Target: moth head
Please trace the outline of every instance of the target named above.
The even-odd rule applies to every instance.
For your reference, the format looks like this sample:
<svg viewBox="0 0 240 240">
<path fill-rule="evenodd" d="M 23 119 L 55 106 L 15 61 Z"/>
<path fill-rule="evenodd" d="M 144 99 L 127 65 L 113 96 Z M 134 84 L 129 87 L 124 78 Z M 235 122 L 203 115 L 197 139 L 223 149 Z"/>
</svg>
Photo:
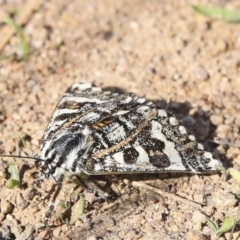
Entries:
<svg viewBox="0 0 240 240">
<path fill-rule="evenodd" d="M 42 178 L 53 178 L 58 181 L 61 177 L 64 172 L 68 171 L 73 174 L 77 172 L 77 173 L 81 172 L 81 159 L 86 155 L 89 148 L 90 144 L 88 140 L 89 135 L 85 132 L 81 131 L 82 132 L 76 133 L 66 132 L 46 142 L 42 150 L 42 159 L 46 159 L 40 162 L 40 166 L 39 177 Z"/>
</svg>

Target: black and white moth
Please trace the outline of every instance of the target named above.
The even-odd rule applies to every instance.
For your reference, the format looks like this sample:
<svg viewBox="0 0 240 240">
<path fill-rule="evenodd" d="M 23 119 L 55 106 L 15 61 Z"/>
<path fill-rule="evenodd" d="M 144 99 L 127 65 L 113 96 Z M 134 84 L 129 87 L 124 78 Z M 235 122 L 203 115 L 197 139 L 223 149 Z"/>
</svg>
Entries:
<svg viewBox="0 0 240 240">
<path fill-rule="evenodd" d="M 217 171 L 216 166 L 221 164 L 218 160 L 214 159 L 211 153 L 204 150 L 203 145 L 197 142 L 194 136 L 188 133 L 184 126 L 180 125 L 177 119 L 172 115 L 151 102 L 147 102 L 145 98 L 141 98 L 133 94 L 120 94 L 104 91 L 88 82 L 76 82 L 66 92 L 57 106 L 45 131 L 40 148 L 42 152 L 40 166 L 40 178 L 43 179 L 53 177 L 57 182 L 65 171 L 78 175 L 82 172 L 89 175 L 123 174 L 144 173 L 181 172 L 203 173 Z"/>
</svg>

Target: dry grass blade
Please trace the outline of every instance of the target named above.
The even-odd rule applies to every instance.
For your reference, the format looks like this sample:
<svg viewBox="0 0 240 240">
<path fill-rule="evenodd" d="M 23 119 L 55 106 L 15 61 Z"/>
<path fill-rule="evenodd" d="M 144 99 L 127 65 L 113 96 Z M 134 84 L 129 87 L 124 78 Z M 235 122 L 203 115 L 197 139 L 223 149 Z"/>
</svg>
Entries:
<svg viewBox="0 0 240 240">
<path fill-rule="evenodd" d="M 203 15 L 210 17 L 214 19 L 219 19 L 225 21 L 225 22 L 234 23 L 240 22 L 240 12 L 238 11 L 231 11 L 224 8 L 216 7 L 209 7 L 196 5 L 192 5 L 192 9 L 196 12 Z"/>
<path fill-rule="evenodd" d="M 202 209 L 202 205 L 198 203 L 188 200 L 173 194 L 166 192 L 160 190 L 145 184 L 145 183 L 138 181 L 140 182 L 134 181 L 132 183 L 133 188 L 134 187 L 142 187 L 149 190 L 153 191 L 159 194 L 167 197 L 170 198 L 174 199 L 174 200 L 182 202 L 193 207 L 198 209 Z"/>
<path fill-rule="evenodd" d="M 18 25 L 14 19 L 10 18 L 5 18 L 4 21 L 6 23 L 10 26 L 13 27 L 19 36 L 20 40 L 20 49 L 23 55 L 24 60 L 26 61 L 28 59 L 29 55 L 29 46 L 24 34 L 23 29 Z"/>
<path fill-rule="evenodd" d="M 35 9 L 39 8 L 42 2 L 42 0 L 38 0 L 34 1 L 30 0 L 26 3 L 26 7 L 22 13 L 17 16 L 16 23 L 20 26 L 21 26 L 26 23 L 34 11 Z M 0 39 L 0 51 L 1 51 L 11 38 L 14 35 L 15 31 L 13 28 L 9 28 L 9 26 L 5 26 L 2 30 L 1 28 L 0 34 L 1 38 Z"/>
</svg>

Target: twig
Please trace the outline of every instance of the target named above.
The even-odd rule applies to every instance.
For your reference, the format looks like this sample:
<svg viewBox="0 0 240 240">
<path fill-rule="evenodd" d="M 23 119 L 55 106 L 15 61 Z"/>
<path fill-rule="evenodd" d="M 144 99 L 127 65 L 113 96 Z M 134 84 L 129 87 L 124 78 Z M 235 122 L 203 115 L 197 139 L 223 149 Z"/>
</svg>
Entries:
<svg viewBox="0 0 240 240">
<path fill-rule="evenodd" d="M 42 2 L 42 0 L 30 0 L 26 3 L 26 7 L 25 9 L 22 13 L 17 16 L 16 21 L 19 26 L 21 26 L 27 22 L 27 21 L 30 17 L 35 9 L 39 8 Z M 0 42 L 0 52 L 16 32 L 14 28 L 10 28 L 12 27 L 6 25 L 0 32 L 0 37 L 1 35 Z"/>
<path fill-rule="evenodd" d="M 239 142 L 233 143 L 226 140 L 209 140 L 209 142 L 213 142 L 214 143 L 223 145 L 227 145 L 231 147 L 240 147 L 240 143 Z"/>
<path fill-rule="evenodd" d="M 139 182 L 135 181 L 133 181 L 132 184 L 133 187 L 142 187 L 149 190 L 153 191 L 161 195 L 163 195 L 169 198 L 171 198 L 177 201 L 179 201 L 191 206 L 198 209 L 202 209 L 203 206 L 200 204 L 186 199 L 176 195 L 166 192 L 160 190 L 150 186 L 140 181 Z"/>
</svg>

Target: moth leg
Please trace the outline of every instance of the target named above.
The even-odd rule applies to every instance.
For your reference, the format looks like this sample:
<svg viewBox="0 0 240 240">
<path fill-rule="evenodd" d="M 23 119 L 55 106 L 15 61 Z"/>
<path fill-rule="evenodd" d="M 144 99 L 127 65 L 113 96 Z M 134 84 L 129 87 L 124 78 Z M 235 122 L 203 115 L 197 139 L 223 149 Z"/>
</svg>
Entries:
<svg viewBox="0 0 240 240">
<path fill-rule="evenodd" d="M 44 217 L 43 226 L 39 227 L 38 229 L 38 233 L 42 231 L 47 227 L 48 227 L 48 221 L 50 218 L 55 207 L 55 202 L 62 188 L 62 184 L 60 183 L 58 183 L 54 185 L 48 195 L 49 197 L 54 190 L 54 196 L 53 194 L 52 200 Z M 55 191 L 55 189 L 57 185 L 57 189 Z"/>
<path fill-rule="evenodd" d="M 96 196 L 98 200 L 102 200 L 106 201 L 107 200 L 111 197 L 111 198 L 115 198 L 116 197 L 116 193 L 112 190 L 111 186 L 113 181 L 109 179 L 109 176 L 101 175 L 87 175 L 85 178 L 85 174 L 84 176 L 76 176 L 77 178 L 80 182 L 83 188 L 88 192 L 92 193 Z"/>
<path fill-rule="evenodd" d="M 55 206 L 55 202 L 62 188 L 62 184 L 60 183 L 56 184 L 57 186 L 57 188 L 54 193 L 52 200 L 46 213 L 44 219 L 44 225 L 46 228 L 47 224 L 47 223 L 49 219 L 50 218 Z"/>
<path fill-rule="evenodd" d="M 86 177 L 82 178 L 81 176 L 76 176 L 83 188 L 89 192 L 94 194 L 97 197 L 101 199 L 106 200 L 106 192 L 101 188 L 105 188 L 106 184 L 106 181 L 102 182 L 102 186 L 101 183 L 100 185 L 97 179 L 94 179 L 94 177 L 84 178 Z"/>
</svg>

